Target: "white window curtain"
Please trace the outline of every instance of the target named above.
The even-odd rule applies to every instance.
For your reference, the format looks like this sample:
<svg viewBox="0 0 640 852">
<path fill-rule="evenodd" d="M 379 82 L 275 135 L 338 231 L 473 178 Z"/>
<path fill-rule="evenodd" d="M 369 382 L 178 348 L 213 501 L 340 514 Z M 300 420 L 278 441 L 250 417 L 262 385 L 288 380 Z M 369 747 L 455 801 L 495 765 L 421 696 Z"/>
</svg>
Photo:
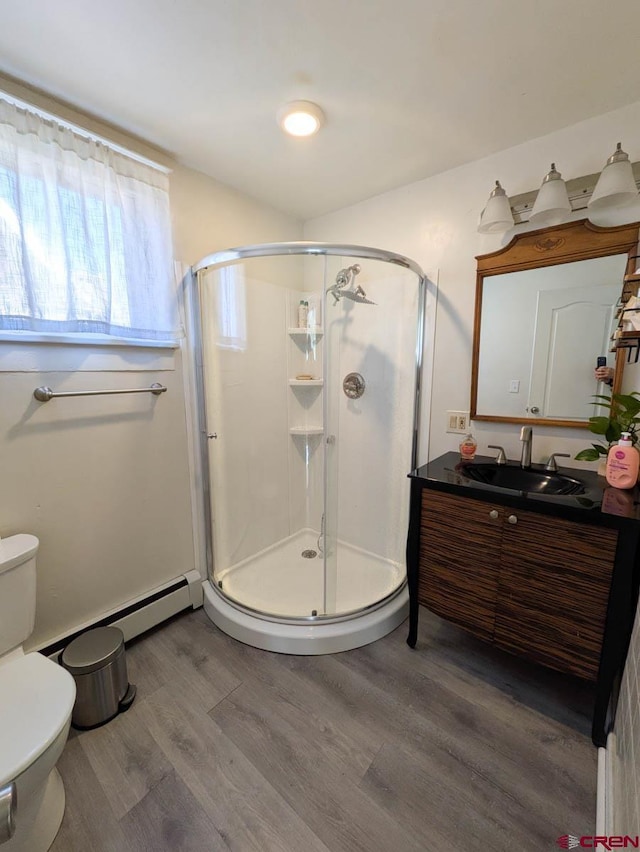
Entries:
<svg viewBox="0 0 640 852">
<path fill-rule="evenodd" d="M 174 342 L 181 334 L 178 321 L 177 294 L 173 271 L 172 242 L 167 175 L 149 165 L 137 161 L 92 138 L 0 97 L 0 330 L 115 336 L 130 339 Z"/>
<path fill-rule="evenodd" d="M 217 272 L 217 310 L 216 314 L 217 326 L 216 342 L 219 347 L 241 351 L 247 350 L 246 313 L 246 293 L 244 269 L 241 265 L 220 268 Z"/>
</svg>

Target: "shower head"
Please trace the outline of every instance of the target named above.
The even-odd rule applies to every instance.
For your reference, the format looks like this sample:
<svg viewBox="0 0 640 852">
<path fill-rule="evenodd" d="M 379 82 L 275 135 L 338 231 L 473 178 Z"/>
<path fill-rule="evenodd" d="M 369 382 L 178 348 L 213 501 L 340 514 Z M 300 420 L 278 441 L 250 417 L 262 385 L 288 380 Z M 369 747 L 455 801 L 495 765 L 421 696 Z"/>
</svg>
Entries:
<svg viewBox="0 0 640 852">
<path fill-rule="evenodd" d="M 339 271 L 336 276 L 336 281 L 333 289 L 343 288 L 352 284 L 356 275 L 362 270 L 359 264 L 355 264 Z"/>
<path fill-rule="evenodd" d="M 357 276 L 361 269 L 360 264 L 355 264 L 347 268 L 341 270 L 337 273 L 335 284 L 327 289 L 327 293 L 331 293 L 334 298 L 334 304 L 338 303 L 343 296 L 352 301 L 367 304 L 377 304 L 368 299 L 364 290 L 361 286 L 354 287 L 356 274 Z"/>
</svg>

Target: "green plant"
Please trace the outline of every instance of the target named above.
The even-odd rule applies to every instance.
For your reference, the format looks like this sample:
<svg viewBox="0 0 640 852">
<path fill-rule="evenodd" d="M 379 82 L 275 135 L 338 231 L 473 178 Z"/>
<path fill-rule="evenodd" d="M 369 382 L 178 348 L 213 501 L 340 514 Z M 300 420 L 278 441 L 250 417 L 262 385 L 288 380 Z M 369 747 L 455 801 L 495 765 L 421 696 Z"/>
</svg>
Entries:
<svg viewBox="0 0 640 852">
<path fill-rule="evenodd" d="M 595 443 L 589 448 L 582 450 L 575 456 L 575 460 L 595 461 L 602 457 L 606 457 L 611 446 L 618 442 L 622 432 L 629 432 L 633 446 L 637 446 L 640 441 L 640 392 L 633 392 L 629 394 L 595 395 L 593 399 L 603 401 L 609 405 L 609 416 L 595 416 L 589 418 L 589 430 L 594 434 L 603 436 L 607 442 L 607 446 Z"/>
</svg>

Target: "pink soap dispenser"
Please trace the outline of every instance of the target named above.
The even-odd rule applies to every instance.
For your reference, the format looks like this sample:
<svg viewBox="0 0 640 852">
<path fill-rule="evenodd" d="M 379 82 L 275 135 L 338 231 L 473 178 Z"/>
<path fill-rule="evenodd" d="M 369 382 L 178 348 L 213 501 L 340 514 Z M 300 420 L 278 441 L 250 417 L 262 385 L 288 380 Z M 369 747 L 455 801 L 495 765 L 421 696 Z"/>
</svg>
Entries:
<svg viewBox="0 0 640 852">
<path fill-rule="evenodd" d="M 638 479 L 638 474 L 640 466 L 640 455 L 632 444 L 630 433 L 623 432 L 618 443 L 609 450 L 606 467 L 606 479 L 610 485 L 617 488 L 626 489 L 634 487 Z"/>
</svg>

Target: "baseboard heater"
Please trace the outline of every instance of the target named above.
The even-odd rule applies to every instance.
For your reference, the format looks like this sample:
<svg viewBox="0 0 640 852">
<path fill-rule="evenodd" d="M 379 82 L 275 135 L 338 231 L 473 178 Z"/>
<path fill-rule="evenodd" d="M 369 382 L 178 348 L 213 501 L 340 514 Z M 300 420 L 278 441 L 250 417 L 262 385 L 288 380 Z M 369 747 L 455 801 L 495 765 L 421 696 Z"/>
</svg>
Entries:
<svg viewBox="0 0 640 852">
<path fill-rule="evenodd" d="M 126 603 L 119 607 L 81 625 L 72 631 L 62 635 L 42 646 L 29 649 L 54 658 L 77 636 L 89 629 L 102 626 L 117 626 L 123 631 L 126 642 L 154 627 L 178 613 L 184 610 L 201 606 L 203 601 L 202 578 L 198 571 L 191 571 Z"/>
</svg>

